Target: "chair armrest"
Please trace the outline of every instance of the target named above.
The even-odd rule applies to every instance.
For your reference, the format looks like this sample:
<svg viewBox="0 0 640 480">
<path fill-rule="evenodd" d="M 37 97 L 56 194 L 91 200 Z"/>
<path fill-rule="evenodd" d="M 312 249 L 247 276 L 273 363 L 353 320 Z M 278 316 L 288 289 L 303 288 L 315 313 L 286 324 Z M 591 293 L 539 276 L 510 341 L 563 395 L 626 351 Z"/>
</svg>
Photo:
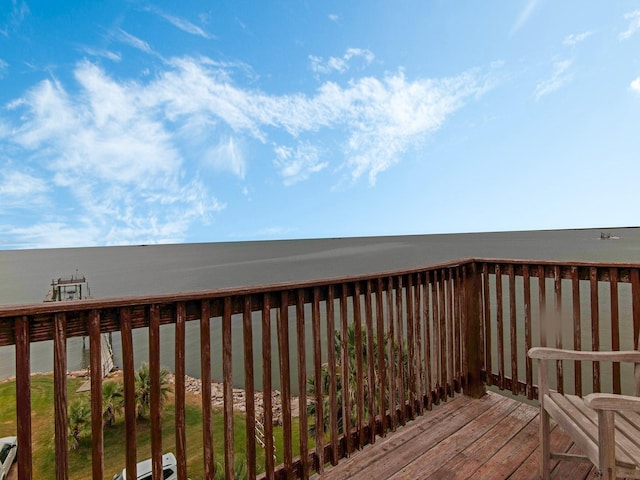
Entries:
<svg viewBox="0 0 640 480">
<path fill-rule="evenodd" d="M 568 350 L 546 347 L 533 347 L 528 352 L 528 356 L 533 359 L 548 360 L 569 360 L 625 362 L 640 363 L 640 351 L 604 351 L 600 352 Z"/>
<path fill-rule="evenodd" d="M 595 410 L 608 410 L 612 411 L 629 410 L 640 412 L 640 398 L 632 396 L 615 394 L 601 393 L 593 393 L 584 397 L 584 402 L 586 406 Z"/>
</svg>

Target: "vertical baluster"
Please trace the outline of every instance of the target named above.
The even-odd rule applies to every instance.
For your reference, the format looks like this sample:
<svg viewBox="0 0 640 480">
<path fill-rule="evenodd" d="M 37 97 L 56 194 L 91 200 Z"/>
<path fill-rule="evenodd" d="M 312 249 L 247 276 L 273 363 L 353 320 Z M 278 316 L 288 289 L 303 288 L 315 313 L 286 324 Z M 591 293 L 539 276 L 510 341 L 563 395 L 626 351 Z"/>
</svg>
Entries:
<svg viewBox="0 0 640 480">
<path fill-rule="evenodd" d="M 383 283 L 382 278 L 378 278 L 377 282 L 376 303 L 376 321 L 378 370 L 379 380 L 378 384 L 379 388 L 379 414 L 381 421 L 381 436 L 386 436 L 387 424 L 387 418 L 386 391 L 392 391 L 387 383 L 385 357 L 385 336 L 383 312 Z"/>
<path fill-rule="evenodd" d="M 466 392 L 468 388 L 469 354 L 466 344 L 465 338 L 470 324 L 470 312 L 468 306 L 470 292 L 469 277 L 467 273 L 468 267 L 465 265 L 457 268 L 461 275 L 461 280 L 459 277 L 457 295 L 459 299 L 460 327 L 460 352 L 462 365 L 461 366 L 461 374 L 460 382 L 462 389 Z M 477 344 L 478 352 L 482 363 L 484 360 L 484 331 L 480 311 L 477 312 L 480 316 Z M 476 294 L 480 294 L 479 290 Z"/>
<path fill-rule="evenodd" d="M 368 387 L 367 396 L 367 402 L 369 418 L 368 420 L 369 430 L 369 442 L 374 444 L 376 435 L 375 422 L 375 409 L 374 404 L 376 384 L 375 379 L 375 362 L 376 356 L 374 350 L 374 341 L 372 305 L 372 288 L 371 281 L 367 279 L 365 294 L 365 312 L 367 352 L 366 353 L 366 358 L 368 370 L 368 374 L 367 383 Z"/>
<path fill-rule="evenodd" d="M 599 309 L 598 286 L 598 276 L 597 267 L 590 267 L 590 291 L 592 342 L 592 351 L 599 351 L 600 347 L 599 334 Z M 593 392 L 601 392 L 600 379 L 600 362 L 593 362 L 592 364 Z"/>
<path fill-rule="evenodd" d="M 403 310 L 402 306 L 403 294 L 403 281 L 400 275 L 397 279 L 397 287 L 395 292 L 396 306 L 396 332 L 398 340 L 397 357 L 397 373 L 398 381 L 400 414 L 399 419 L 401 425 L 405 425 L 406 421 L 406 393 L 407 383 L 405 375 L 404 354 L 404 349 L 405 341 L 403 323 Z"/>
<path fill-rule="evenodd" d="M 92 458 L 92 472 L 94 480 L 103 478 L 104 472 L 104 465 L 103 450 L 104 446 L 103 433 L 102 387 L 101 339 L 100 338 L 100 313 L 97 309 L 90 312 L 89 323 L 90 351 L 90 370 L 91 412 Z"/>
<path fill-rule="evenodd" d="M 272 480 L 275 478 L 274 473 L 275 468 L 274 461 L 273 422 L 272 399 L 272 363 L 271 340 L 271 318 L 270 293 L 265 293 L 263 297 L 262 320 L 262 347 L 263 369 L 263 390 L 265 449 L 265 475 L 267 479 Z"/>
<path fill-rule="evenodd" d="M 572 297 L 573 330 L 573 349 L 579 351 L 582 349 L 581 342 L 581 316 L 579 274 L 577 266 L 571 266 Z M 582 361 L 574 361 L 574 371 L 575 395 L 582 396 Z"/>
<path fill-rule="evenodd" d="M 222 324 L 222 364 L 223 386 L 224 437 L 224 460 L 225 478 L 234 478 L 235 474 L 234 457 L 233 385 L 232 373 L 232 305 L 230 296 L 224 296 L 224 302 Z"/>
<path fill-rule="evenodd" d="M 640 271 L 636 268 L 632 268 L 631 271 L 632 295 L 632 306 L 633 328 L 633 334 L 634 336 L 633 341 L 634 349 L 638 351 L 640 336 Z"/>
<path fill-rule="evenodd" d="M 254 370 L 253 339 L 252 312 L 252 299 L 251 295 L 244 295 L 243 318 L 244 365 L 245 379 L 246 407 L 246 460 L 248 476 L 249 480 L 254 480 L 256 477 L 256 443 L 255 439 L 256 433 L 255 392 L 254 385 Z M 301 410 L 301 417 L 306 415 L 306 411 Z"/>
<path fill-rule="evenodd" d="M 200 332 L 201 380 L 202 396 L 203 436 L 204 470 L 205 478 L 213 478 L 214 472 L 214 452 L 212 427 L 211 396 L 211 356 L 210 333 L 210 304 L 209 300 L 201 300 Z"/>
<path fill-rule="evenodd" d="M 327 331 L 327 345 L 329 369 L 329 398 L 330 407 L 329 411 L 330 431 L 331 453 L 331 461 L 332 465 L 338 464 L 339 450 L 338 411 L 337 399 L 336 344 L 336 328 L 335 323 L 334 300 L 335 296 L 334 285 L 329 285 L 327 294 L 326 307 L 327 321 L 326 325 Z"/>
<path fill-rule="evenodd" d="M 288 326 L 289 322 L 288 307 L 288 291 L 281 291 L 280 306 L 277 317 L 278 343 L 281 386 L 281 397 L 283 421 L 284 452 L 284 458 L 285 472 L 288 479 L 293 477 L 292 429 L 291 408 L 290 370 L 289 351 L 289 339 Z"/>
<path fill-rule="evenodd" d="M 323 409 L 324 405 L 324 398 L 322 384 L 322 364 L 320 312 L 320 291 L 318 287 L 314 287 L 313 291 L 312 312 L 313 361 L 314 365 L 315 381 L 316 386 L 315 391 L 315 401 L 316 405 L 315 418 L 316 432 L 315 445 L 316 471 L 321 474 L 324 470 L 324 413 Z"/>
<path fill-rule="evenodd" d="M 447 342 L 447 388 L 449 396 L 453 396 L 455 387 L 454 382 L 454 359 L 455 355 L 454 346 L 454 323 L 453 300 L 453 278 L 451 269 L 447 269 L 445 274 L 443 275 L 445 288 L 446 320 Z"/>
<path fill-rule="evenodd" d="M 449 387 L 447 369 L 447 345 L 446 306 L 446 285 L 447 281 L 445 271 L 441 269 L 440 273 L 439 290 L 439 326 L 440 348 L 440 363 L 441 371 L 440 373 L 441 383 L 443 390 L 442 398 L 446 401 L 449 393 L 448 385 Z"/>
<path fill-rule="evenodd" d="M 620 351 L 619 307 L 618 284 L 618 269 L 614 267 L 609 269 L 610 297 L 611 321 L 611 331 L 612 351 Z M 613 393 L 617 394 L 621 393 L 620 363 L 616 362 L 612 362 L 613 386 Z"/>
<path fill-rule="evenodd" d="M 497 321 L 498 365 L 499 388 L 502 390 L 505 389 L 504 366 L 504 335 L 503 312 L 503 297 L 502 286 L 501 265 L 497 263 L 495 267 L 496 287 L 496 317 Z"/>
<path fill-rule="evenodd" d="M 492 386 L 492 351 L 491 320 L 490 297 L 490 286 L 489 279 L 488 264 L 484 263 L 482 269 L 483 307 L 484 329 L 485 336 L 484 343 L 486 378 L 487 386 Z"/>
<path fill-rule="evenodd" d="M 431 285 L 432 293 L 432 300 L 433 310 L 432 314 L 433 332 L 433 342 L 435 351 L 433 355 L 435 362 L 434 378 L 435 400 L 436 404 L 440 402 L 442 386 L 441 367 L 441 342 L 440 327 L 439 304 L 438 270 L 433 270 L 433 280 Z"/>
<path fill-rule="evenodd" d="M 531 295 L 530 278 L 529 265 L 523 265 L 523 280 L 524 302 L 525 334 L 525 351 L 527 352 L 532 346 L 532 330 Z M 527 398 L 530 400 L 534 399 L 533 390 L 532 360 L 527 354 L 525 358 L 526 378 L 526 388 Z"/>
<path fill-rule="evenodd" d="M 431 322 L 430 311 L 430 288 L 431 276 L 429 272 L 426 271 L 423 288 L 423 306 L 424 328 L 425 333 L 424 337 L 425 377 L 425 391 L 427 396 L 426 403 L 427 410 L 431 410 L 433 397 L 432 376 L 432 370 L 431 341 L 431 330 L 430 326 Z"/>
<path fill-rule="evenodd" d="M 406 311 L 407 333 L 407 339 L 408 353 L 407 351 L 408 374 L 409 408 L 409 412 L 411 418 L 415 417 L 414 413 L 416 408 L 416 402 L 415 387 L 416 383 L 415 378 L 415 353 L 413 320 L 413 280 L 411 275 L 407 275 L 406 294 Z"/>
<path fill-rule="evenodd" d="M 349 380 L 350 376 L 348 342 L 348 323 L 347 300 L 348 291 L 347 290 L 347 284 L 341 284 L 340 309 L 341 333 L 341 345 L 342 377 L 341 381 L 342 393 L 343 432 L 345 439 L 345 448 L 347 458 L 353 450 L 351 435 L 351 418 L 350 389 Z"/>
<path fill-rule="evenodd" d="M 306 351 L 305 330 L 304 293 L 304 289 L 298 289 L 296 303 L 296 322 L 297 346 L 299 398 L 300 453 L 301 469 L 301 477 L 306 479 L 309 475 L 308 448 L 308 433 L 307 403 L 306 388 L 307 383 L 306 370 Z M 318 376 L 314 366 L 314 386 L 317 392 L 322 389 L 322 384 L 318 382 Z M 317 405 L 317 395 L 315 400 Z"/>
<path fill-rule="evenodd" d="M 389 347 L 388 351 L 389 383 L 389 399 L 390 427 L 395 432 L 396 424 L 397 381 L 395 372 L 396 368 L 396 356 L 395 352 L 396 348 L 394 322 L 393 291 L 393 278 L 389 277 L 387 281 L 387 289 L 386 293 L 387 307 L 387 315 Z"/>
<path fill-rule="evenodd" d="M 514 264 L 509 264 L 508 268 L 509 286 L 510 335 L 511 364 L 512 392 L 515 396 L 519 394 L 518 360 L 517 337 L 516 293 Z"/>
<path fill-rule="evenodd" d="M 462 354 L 461 329 L 461 325 L 463 320 L 463 316 L 461 310 L 461 298 L 463 294 L 463 290 L 461 286 L 461 271 L 459 267 L 452 271 L 453 290 L 454 308 L 454 313 L 453 320 L 455 336 L 454 344 L 455 358 L 454 383 L 456 386 L 456 392 L 460 392 L 462 385 L 462 365 L 463 358 Z"/>
<path fill-rule="evenodd" d="M 150 310 L 149 341 L 149 359 L 150 381 L 150 404 L 151 438 L 152 474 L 154 478 L 161 478 L 162 472 L 162 468 L 161 399 L 160 372 L 160 340 L 159 335 L 160 313 L 159 305 L 151 305 Z"/>
<path fill-rule="evenodd" d="M 364 374 L 363 361 L 363 344 L 360 283 L 355 281 L 354 286 L 353 306 L 354 316 L 355 357 L 356 375 L 356 409 L 357 415 L 356 426 L 358 433 L 358 447 L 361 448 L 364 444 L 365 439 L 364 424 L 364 385 L 363 378 Z"/>
<path fill-rule="evenodd" d="M 127 476 L 126 480 L 136 480 L 137 476 L 136 469 L 136 465 L 137 461 L 136 456 L 136 426 L 135 385 L 135 370 L 131 318 L 131 309 L 127 307 L 120 308 L 120 323 L 123 367 L 123 376 L 125 419 L 126 466 Z"/>
<path fill-rule="evenodd" d="M 55 442 L 56 476 L 56 480 L 66 480 L 69 476 L 67 441 L 68 433 L 67 410 L 67 389 L 66 382 L 67 360 L 66 313 L 56 313 L 54 317 L 54 400 L 55 422 Z"/>
<path fill-rule="evenodd" d="M 32 480 L 32 452 L 31 447 L 32 443 L 31 400 L 30 377 L 30 321 L 28 316 L 22 316 L 15 319 L 16 357 L 16 401 L 17 435 L 18 444 L 23 446 L 17 450 L 18 470 L 18 480 Z"/>
<path fill-rule="evenodd" d="M 184 302 L 178 302 L 176 306 L 175 345 L 175 378 L 174 382 L 175 394 L 175 434 L 177 465 L 178 478 L 187 478 L 186 447 L 186 435 L 185 410 L 186 406 L 185 399 L 185 333 L 186 311 Z"/>
<path fill-rule="evenodd" d="M 539 324 L 540 346 L 547 347 L 547 327 L 548 321 L 546 309 L 546 283 L 545 270 L 543 265 L 539 265 L 538 268 L 539 292 L 539 317 L 540 315 Z"/>
<path fill-rule="evenodd" d="M 421 307 L 422 303 L 421 297 L 422 273 L 416 273 L 416 281 L 414 289 L 415 293 L 414 304 L 414 323 L 416 348 L 415 346 L 416 376 L 417 408 L 417 414 L 422 415 L 424 406 L 424 399 L 425 393 L 423 377 L 424 379 L 424 363 L 422 359 L 422 319 L 421 315 L 422 311 Z"/>
<path fill-rule="evenodd" d="M 556 348 L 562 349 L 563 345 L 562 324 L 563 324 L 562 309 L 561 278 L 560 268 L 557 264 L 554 268 L 554 286 L 555 308 Z M 564 393 L 563 365 L 563 361 L 557 361 L 556 364 L 557 383 L 558 393 Z"/>
</svg>

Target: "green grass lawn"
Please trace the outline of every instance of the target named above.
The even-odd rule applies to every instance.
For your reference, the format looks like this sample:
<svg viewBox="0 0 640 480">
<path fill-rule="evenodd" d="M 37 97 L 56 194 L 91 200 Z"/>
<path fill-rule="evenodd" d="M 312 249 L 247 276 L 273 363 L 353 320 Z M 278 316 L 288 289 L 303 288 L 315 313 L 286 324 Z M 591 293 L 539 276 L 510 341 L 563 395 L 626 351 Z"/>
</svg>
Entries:
<svg viewBox="0 0 640 480">
<path fill-rule="evenodd" d="M 41 479 L 55 478 L 53 375 L 38 375 L 31 378 L 33 453 L 33 477 Z M 203 478 L 204 467 L 202 458 L 203 450 L 201 403 L 200 396 L 187 393 L 186 422 L 188 476 L 193 480 Z M 108 479 L 125 466 L 124 418 L 120 416 L 114 425 L 104 429 L 104 468 L 105 474 Z M 16 434 L 15 381 L 0 382 L 0 437 Z M 70 478 L 77 479 L 91 478 L 91 438 L 83 438 L 78 449 L 69 452 Z M 163 413 L 162 443 L 164 452 L 175 452 L 175 436 L 174 432 L 175 420 L 173 398 L 171 395 Z M 139 420 L 137 424 L 137 457 L 139 461 L 150 457 L 150 423 L 146 420 Z M 246 438 L 245 415 L 237 412 L 234 416 L 234 437 L 236 458 L 245 458 Z M 214 409 L 213 416 L 214 448 L 216 460 L 222 464 L 224 452 L 223 441 L 224 431 L 222 410 Z M 88 397 L 89 393 L 75 393 L 84 380 L 69 378 L 67 383 L 69 403 L 82 396 Z M 274 442 L 276 446 L 277 464 L 282 463 L 283 445 L 282 427 L 274 427 Z M 299 426 L 296 418 L 293 423 L 293 445 L 294 455 L 298 454 Z M 264 451 L 257 445 L 257 461 L 259 472 L 264 469 Z"/>
</svg>

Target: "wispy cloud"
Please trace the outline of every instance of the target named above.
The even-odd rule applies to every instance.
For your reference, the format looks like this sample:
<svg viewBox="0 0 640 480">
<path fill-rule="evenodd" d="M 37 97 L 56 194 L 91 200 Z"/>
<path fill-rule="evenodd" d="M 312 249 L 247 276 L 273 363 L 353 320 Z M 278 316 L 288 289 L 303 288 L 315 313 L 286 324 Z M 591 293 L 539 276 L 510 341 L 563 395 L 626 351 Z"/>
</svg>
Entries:
<svg viewBox="0 0 640 480">
<path fill-rule="evenodd" d="M 535 97 L 537 101 L 543 97 L 559 89 L 571 81 L 573 77 L 569 69 L 572 64 L 572 60 L 558 60 L 553 63 L 553 73 L 551 78 L 538 83 L 535 88 Z"/>
<path fill-rule="evenodd" d="M 154 54 L 153 50 L 150 45 L 146 42 L 131 34 L 122 29 L 117 29 L 117 36 L 118 40 L 132 47 L 142 51 L 149 54 Z"/>
<path fill-rule="evenodd" d="M 566 46 L 573 46 L 585 40 L 595 33 L 591 31 L 587 31 L 577 34 L 571 34 L 565 37 L 562 43 Z"/>
<path fill-rule="evenodd" d="M 5 72 L 8 67 L 8 63 L 3 60 L 0 57 L 0 78 L 3 78 L 5 74 Z"/>
<path fill-rule="evenodd" d="M 2 203 L 0 210 L 11 208 L 13 209 L 35 204 L 41 205 L 45 200 L 44 194 L 49 190 L 48 186 L 44 180 L 28 173 L 15 170 L 11 165 L 7 165 L 0 173 L 0 198 L 2 198 Z"/>
<path fill-rule="evenodd" d="M 22 122 L 14 127 L 8 139 L 13 148 L 20 148 L 29 167 L 50 171 L 52 176 L 50 198 L 62 195 L 73 200 L 76 207 L 73 217 L 63 221 L 54 221 L 50 227 L 65 232 L 71 223 L 82 220 L 86 225 L 86 233 L 96 233 L 83 239 L 85 245 L 101 243 L 148 243 L 158 241 L 182 241 L 189 226 L 195 221 L 207 221 L 211 214 L 224 207 L 195 174 L 184 179 L 184 158 L 164 119 L 164 113 L 145 103 L 146 86 L 134 82 L 120 84 L 106 76 L 102 70 L 89 62 L 82 62 L 76 67 L 75 76 L 81 90 L 72 95 L 58 82 L 47 80 L 28 91 L 12 108 L 21 110 Z M 25 242 L 32 246 L 40 231 L 25 231 Z M 55 216 L 56 209 L 52 200 L 50 214 Z"/>
<path fill-rule="evenodd" d="M 120 62 L 122 58 L 121 54 L 119 52 L 115 52 L 110 50 L 100 49 L 99 50 L 88 47 L 83 47 L 85 48 L 80 49 L 85 53 L 91 56 L 105 58 L 114 62 Z"/>
<path fill-rule="evenodd" d="M 367 49 L 353 48 L 349 48 L 342 57 L 329 57 L 329 59 L 325 60 L 321 57 L 310 55 L 311 68 L 315 73 L 328 74 L 333 72 L 344 73 L 350 68 L 350 63 L 353 58 L 362 58 L 366 66 L 373 61 L 375 57 L 373 53 Z"/>
<path fill-rule="evenodd" d="M 26 1 L 11 0 L 11 10 L 7 18 L 8 22 L 4 26 L 0 27 L 0 34 L 6 37 L 8 37 L 11 31 L 16 31 L 20 26 L 26 17 L 31 13 Z"/>
<path fill-rule="evenodd" d="M 216 170 L 229 171 L 237 176 L 241 179 L 245 179 L 246 169 L 246 162 L 245 157 L 239 142 L 232 137 L 230 137 L 220 142 L 215 146 L 207 150 L 204 156 L 205 162 L 211 164 Z"/>
<path fill-rule="evenodd" d="M 640 9 L 630 12 L 624 15 L 624 18 L 630 22 L 627 29 L 619 34 L 619 39 L 624 40 L 628 39 L 636 33 L 640 28 Z"/>
<path fill-rule="evenodd" d="M 149 10 L 156 14 L 176 27 L 181 30 L 187 33 L 194 35 L 200 36 L 206 39 L 216 38 L 208 33 L 201 28 L 189 21 L 183 18 L 168 14 L 159 9 L 150 7 Z"/>
<path fill-rule="evenodd" d="M 473 71 L 450 78 L 408 80 L 402 71 L 379 77 L 354 78 L 343 85 L 326 81 L 311 95 L 297 93 L 274 95 L 241 86 L 232 79 L 236 68 L 205 58 L 181 57 L 165 63 L 165 70 L 144 82 L 137 80 L 118 81 L 87 60 L 79 63 L 73 72 L 79 89 L 69 89 L 55 79 L 44 80 L 9 105 L 15 121 L 7 120 L 0 130 L 0 147 L 18 151 L 25 164 L 15 170 L 29 176 L 29 170 L 49 172 L 51 180 L 45 192 L 36 179 L 30 184 L 48 198 L 50 238 L 44 241 L 47 229 L 33 228 L 12 229 L 13 235 L 22 235 L 25 245 L 53 244 L 67 234 L 74 222 L 82 221 L 83 245 L 182 241 L 192 225 L 207 222 L 225 206 L 201 177 L 211 173 L 199 171 L 208 166 L 222 176 L 228 171 L 244 180 L 250 173 L 242 146 L 249 141 L 273 149 L 272 168 L 286 186 L 306 180 L 331 166 L 331 173 L 355 181 L 364 176 L 374 185 L 377 175 L 401 161 L 402 155 L 439 129 L 454 112 L 492 87 L 492 74 Z M 60 194 L 73 199 L 76 209 L 62 221 L 56 216 Z M 328 151 L 318 139 L 324 132 L 336 136 Z"/>
<path fill-rule="evenodd" d="M 640 77 L 635 78 L 630 84 L 631 89 L 638 93 L 640 93 Z"/>
<path fill-rule="evenodd" d="M 338 22 L 340 18 L 339 15 L 333 13 L 328 15 L 329 20 L 330 20 L 337 23 Z"/>
<path fill-rule="evenodd" d="M 284 185 L 291 185 L 307 179 L 314 173 L 321 171 L 328 166 L 328 162 L 320 160 L 320 152 L 318 148 L 307 142 L 294 147 L 278 146 L 274 149 L 276 155 L 275 164 L 280 174 L 284 179 Z"/>
<path fill-rule="evenodd" d="M 538 0 L 529 0 L 525 6 L 521 11 L 511 29 L 510 36 L 518 32 L 524 25 L 528 20 L 534 11 L 537 5 Z"/>
</svg>

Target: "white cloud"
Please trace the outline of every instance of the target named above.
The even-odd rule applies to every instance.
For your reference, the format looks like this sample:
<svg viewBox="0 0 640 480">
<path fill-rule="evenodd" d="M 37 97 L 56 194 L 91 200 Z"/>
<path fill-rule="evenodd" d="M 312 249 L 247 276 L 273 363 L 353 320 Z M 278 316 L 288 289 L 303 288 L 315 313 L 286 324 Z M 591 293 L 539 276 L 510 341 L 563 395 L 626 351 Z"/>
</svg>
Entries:
<svg viewBox="0 0 640 480">
<path fill-rule="evenodd" d="M 0 79 L 4 77 L 5 70 L 8 68 L 8 63 L 3 60 L 0 57 Z"/>
<path fill-rule="evenodd" d="M 353 48 L 349 48 L 342 57 L 330 57 L 326 61 L 321 57 L 310 55 L 309 56 L 311 63 L 311 68 L 315 73 L 324 74 L 328 74 L 333 72 L 344 73 L 350 68 L 350 63 L 353 58 L 362 58 L 366 65 L 370 64 L 375 58 L 374 54 L 370 51 L 366 49 Z"/>
<path fill-rule="evenodd" d="M 340 18 L 339 15 L 335 14 L 329 14 L 328 17 L 332 22 L 338 22 Z"/>
<path fill-rule="evenodd" d="M 296 148 L 282 146 L 278 146 L 273 149 L 276 155 L 274 162 L 284 180 L 284 185 L 291 185 L 307 179 L 312 174 L 320 171 L 327 167 L 328 163 L 325 161 L 320 161 L 320 153 L 318 148 L 308 143 L 299 144 Z"/>
<path fill-rule="evenodd" d="M 537 6 L 538 0 L 529 0 L 523 9 L 520 13 L 513 26 L 510 33 L 512 35 L 521 29 L 528 20 Z"/>
<path fill-rule="evenodd" d="M 631 89 L 637 92 L 638 93 L 640 93 L 640 77 L 635 78 L 630 84 Z"/>
<path fill-rule="evenodd" d="M 553 65 L 554 70 L 551 78 L 538 83 L 535 88 L 535 96 L 537 100 L 561 88 L 572 80 L 572 75 L 568 70 L 572 64 L 572 60 L 562 60 L 560 61 L 555 61 Z"/>
<path fill-rule="evenodd" d="M 5 237 L 20 239 L 12 244 L 5 244 L 4 246 L 10 248 L 27 248 L 31 249 L 40 248 L 73 247 L 83 247 L 97 245 L 101 235 L 99 229 L 89 225 L 69 225 L 68 223 L 55 221 L 46 221 L 24 227 L 18 227 L 7 225 L 0 225 L 0 236 Z"/>
<path fill-rule="evenodd" d="M 17 147 L 22 148 L 28 161 L 52 172 L 51 195 L 64 196 L 77 207 L 76 221 L 81 219 L 86 225 L 85 245 L 97 244 L 146 243 L 183 240 L 189 225 L 197 219 L 200 223 L 224 207 L 197 178 L 184 181 L 183 154 L 165 123 L 164 113 L 144 103 L 146 86 L 134 82 L 120 83 L 106 76 L 102 70 L 88 62 L 82 62 L 76 67 L 75 76 L 81 88 L 77 94 L 69 94 L 58 82 L 46 80 L 30 90 L 12 106 L 21 110 L 22 123 L 15 127 L 10 141 Z M 16 234 L 22 233 L 25 242 L 34 245 L 41 230 L 18 230 Z M 71 228 L 67 222 L 53 221 L 52 225 L 62 233 Z M 51 244 L 57 241 L 53 230 Z"/>
<path fill-rule="evenodd" d="M 619 39 L 624 40 L 628 39 L 636 33 L 640 28 L 640 9 L 630 12 L 624 15 L 624 18 L 628 20 L 629 24 L 627 30 L 619 34 Z"/>
<path fill-rule="evenodd" d="M 563 44 L 566 46 L 573 46 L 585 40 L 595 33 L 591 31 L 587 31 L 579 34 L 571 34 L 565 37 Z"/>
<path fill-rule="evenodd" d="M 219 170 L 226 170 L 231 172 L 240 178 L 244 180 L 246 172 L 246 162 L 241 147 L 233 137 L 230 137 L 226 140 L 221 142 L 216 146 L 208 150 L 205 156 L 205 160 Z"/>
<path fill-rule="evenodd" d="M 120 53 L 107 50 L 98 50 L 86 47 L 81 50 L 85 53 L 92 56 L 105 58 L 114 62 L 120 62 L 122 57 Z"/>
<path fill-rule="evenodd" d="M 50 200 L 50 241 L 45 240 L 47 230 L 34 227 L 11 230 L 29 245 L 58 245 L 72 229 L 73 222 L 80 222 L 83 245 L 183 241 L 191 225 L 205 223 L 218 211 L 225 208 L 197 173 L 199 160 L 243 178 L 250 174 L 242 145 L 251 141 L 276 147 L 272 165 L 286 186 L 303 181 L 330 166 L 355 181 L 365 175 L 373 185 L 377 175 L 400 161 L 405 153 L 440 128 L 455 111 L 490 88 L 494 76 L 473 71 L 449 78 L 408 80 L 402 71 L 379 78 L 367 77 L 353 79 L 346 83 L 325 82 L 312 94 L 273 95 L 237 85 L 232 76 L 236 67 L 201 58 L 182 57 L 165 63 L 165 71 L 145 81 L 117 81 L 91 62 L 80 62 L 73 71 L 79 89 L 68 89 L 55 79 L 42 81 L 8 106 L 14 120 L 7 120 L 0 131 L 0 146 L 15 150 L 32 171 L 49 171 L 52 178 L 45 193 Z M 75 210 L 62 221 L 56 215 L 62 196 L 73 200 Z M 331 149 L 321 147 L 317 137 L 327 133 L 335 136 Z M 362 55 L 362 51 L 349 51 L 348 56 Z"/>
<path fill-rule="evenodd" d="M 149 54 L 154 54 L 153 50 L 150 45 L 146 42 L 131 34 L 122 29 L 118 29 L 117 34 L 118 40 L 135 48 Z"/>
<path fill-rule="evenodd" d="M 154 8 L 149 8 L 150 11 L 152 11 L 179 29 L 187 33 L 194 35 L 200 36 L 206 39 L 216 38 L 206 32 L 201 28 L 189 21 L 185 19 L 168 14 L 158 9 Z"/>
<path fill-rule="evenodd" d="M 0 206 L 0 210 L 10 208 L 22 208 L 26 206 L 41 205 L 46 201 L 46 194 L 49 190 L 49 188 L 44 180 L 31 174 L 19 171 L 12 165 L 6 165 L 0 173 L 0 196 L 2 203 Z"/>
</svg>

